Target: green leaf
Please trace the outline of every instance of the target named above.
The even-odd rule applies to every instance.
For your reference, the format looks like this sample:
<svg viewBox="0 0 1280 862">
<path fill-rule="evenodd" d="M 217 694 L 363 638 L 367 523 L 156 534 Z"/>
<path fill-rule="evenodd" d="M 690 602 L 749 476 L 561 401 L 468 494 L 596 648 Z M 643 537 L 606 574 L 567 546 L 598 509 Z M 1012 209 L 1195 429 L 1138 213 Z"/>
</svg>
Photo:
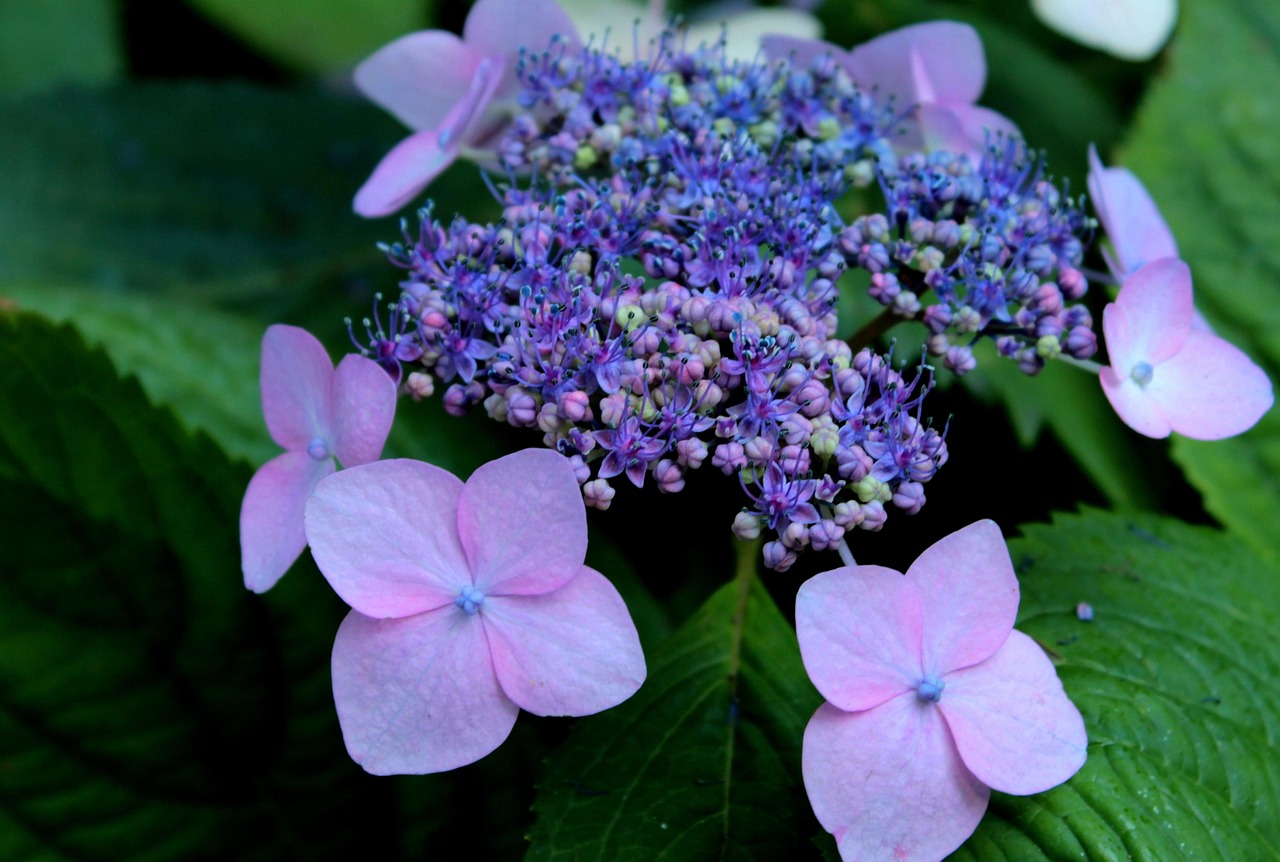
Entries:
<svg viewBox="0 0 1280 862">
<path fill-rule="evenodd" d="M 431 0 L 342 0 L 338 2 L 316 2 L 312 0 L 275 0 L 265 3 L 248 0 L 187 0 L 191 5 L 266 55 L 296 70 L 307 72 L 331 72 L 346 69 L 391 40 L 427 25 L 430 11 L 434 4 Z"/>
<path fill-rule="evenodd" d="M 1057 363 L 1051 363 L 1033 379 L 1019 371 L 1015 363 L 996 355 L 990 344 L 984 343 L 978 353 L 979 367 L 962 378 L 970 391 L 987 401 L 999 401 L 1004 403 L 1022 446 L 1031 446 L 1044 431 L 1052 432 L 1113 504 L 1126 508 L 1155 508 L 1159 498 L 1148 475 L 1133 466 L 1142 459 L 1138 438 L 1122 424 L 1106 400 L 1095 375 Z"/>
<path fill-rule="evenodd" d="M 74 323 L 90 344 L 103 347 L 121 372 L 136 375 L 151 401 L 170 406 L 189 430 L 205 430 L 230 455 L 260 465 L 281 452 L 269 437 L 262 416 L 258 383 L 260 343 L 265 326 L 205 307 L 144 295 L 116 294 L 77 288 L 9 286 L 0 291 L 24 309 L 36 311 L 56 321 Z"/>
<path fill-rule="evenodd" d="M 649 678 L 633 699 L 599 716 L 580 720 L 569 739 L 552 757 L 535 802 L 537 817 L 528 859 L 616 860 L 779 859 L 804 846 L 816 827 L 800 789 L 799 748 L 803 727 L 820 700 L 802 670 L 796 637 L 754 575 L 756 548 L 747 549 L 745 571 L 716 594 L 650 657 Z"/>
<path fill-rule="evenodd" d="M 1131 518 L 1092 512 L 1025 528 L 1026 537 L 1009 542 L 1023 590 L 1018 626 L 1053 653 L 1066 690 L 1083 714 L 1090 738 L 1089 758 L 1082 770 L 1066 784 L 1030 798 L 993 794 L 991 807 L 977 832 L 953 858 L 974 860 L 1177 859 L 1280 860 L 1280 781 L 1275 755 L 1280 738 L 1280 692 L 1273 683 L 1280 671 L 1280 572 L 1225 533 L 1153 517 Z M 1095 610 L 1093 622 L 1079 621 L 1073 609 L 1083 600 Z"/>
<path fill-rule="evenodd" d="M 1280 79 L 1280 6 L 1266 0 L 1186 3 L 1165 78 L 1152 86 L 1121 160 L 1145 182 L 1176 236 L 1182 256 L 1193 269 L 1197 305 L 1221 335 L 1242 348 L 1275 381 L 1280 380 L 1280 174 L 1280 90 L 1264 83 Z M 1280 506 L 1280 413 L 1273 409 L 1254 429 L 1237 438 L 1211 443 L 1174 439 L 1173 454 L 1214 515 L 1261 550 L 1280 555 L 1280 533 L 1274 527 Z"/>
<path fill-rule="evenodd" d="M 116 6 L 111 0 L 6 0 L 0 7 L 0 93 L 8 95 L 26 95 L 69 84 L 92 85 L 107 83 L 119 77 L 124 67 Z"/>
<path fill-rule="evenodd" d="M 239 572 L 236 514 L 249 471 L 232 463 L 205 437 L 189 437 L 166 411 L 153 409 L 134 380 L 120 380 L 101 351 L 89 350 L 75 332 L 30 315 L 0 315 L 0 518 L 6 526 L 5 552 L 0 558 L 0 859 L 347 858 L 372 844 L 386 851 L 383 793 L 344 756 L 329 692 L 328 651 L 342 607 L 326 590 L 305 589 L 306 578 L 296 573 L 266 602 L 244 591 Z"/>
<path fill-rule="evenodd" d="M 0 285 L 76 284 L 105 292 L 146 291 L 243 311 L 265 324 L 285 320 L 306 326 L 327 342 L 345 336 L 342 320 L 370 315 L 375 290 L 395 296 L 400 275 L 375 245 L 401 238 L 394 219 L 364 220 L 351 213 L 351 198 L 381 157 L 406 133 L 394 120 L 364 101 L 318 93 L 281 92 L 239 84 L 167 83 L 94 92 L 65 91 L 0 106 L 0 188 Z M 442 200 L 491 201 L 474 165 L 458 164 L 431 187 Z M 454 211 L 441 205 L 438 216 L 448 220 Z"/>
</svg>

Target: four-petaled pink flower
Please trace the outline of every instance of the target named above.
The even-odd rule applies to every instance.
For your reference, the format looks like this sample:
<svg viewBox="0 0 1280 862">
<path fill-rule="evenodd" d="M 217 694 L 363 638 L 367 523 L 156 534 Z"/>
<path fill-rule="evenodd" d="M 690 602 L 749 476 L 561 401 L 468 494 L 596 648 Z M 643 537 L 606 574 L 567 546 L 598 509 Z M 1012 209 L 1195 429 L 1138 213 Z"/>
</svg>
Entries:
<svg viewBox="0 0 1280 862">
<path fill-rule="evenodd" d="M 935 21 L 905 27 L 880 36 L 847 52 L 826 42 L 782 36 L 767 36 L 762 40 L 766 54 L 774 60 L 790 57 L 804 66 L 819 56 L 831 56 L 863 90 L 874 90 L 880 97 L 893 96 L 901 109 L 914 106 L 907 136 L 896 143 L 900 150 L 947 150 L 979 160 L 987 143 L 995 141 L 997 136 L 1020 137 L 1017 127 L 1003 115 L 975 104 L 985 86 L 986 72 L 985 56 L 978 33 L 969 25 L 951 21 Z"/>
<path fill-rule="evenodd" d="M 1065 693 L 1050 660 L 1031 638 L 1013 629 L 1019 598 L 1018 582 L 998 526 L 981 520 L 935 543 L 903 574 L 883 567 L 864 565 L 821 573 L 800 586 L 795 619 L 802 656 L 811 679 L 827 701 L 811 718 L 803 738 L 802 769 L 807 793 L 820 824 L 835 836 L 844 860 L 939 860 L 958 847 L 974 831 L 986 808 L 990 789 L 1021 795 L 1042 792 L 1070 778 L 1085 761 L 1087 740 L 1082 718 Z"/>
<path fill-rule="evenodd" d="M 494 162 L 492 148 L 513 112 L 518 91 L 517 64 L 521 50 L 546 51 L 557 36 L 569 47 L 581 45 L 572 22 L 553 0 L 477 0 L 466 19 L 462 38 L 443 30 L 418 31 L 400 38 L 378 50 L 355 69 L 355 83 L 368 97 L 416 131 L 388 152 L 356 195 L 353 209 L 362 216 L 375 217 L 393 213 L 411 201 L 461 154 L 485 162 Z"/>
<path fill-rule="evenodd" d="M 262 343 L 260 382 L 263 411 L 271 439 L 287 450 L 261 467 L 253 476 L 243 499 L 240 517 L 242 568 L 246 587 L 258 593 L 266 592 L 284 575 L 306 546 L 303 518 L 305 502 L 319 481 L 336 470 L 335 457 L 345 468 L 377 460 L 388 435 L 395 412 L 396 386 L 379 364 L 358 355 L 347 355 L 335 370 L 322 344 L 302 328 L 275 324 L 266 331 Z"/>
<path fill-rule="evenodd" d="M 507 738 L 521 708 L 538 715 L 589 715 L 620 703 L 636 691 L 647 673 L 635 627 L 617 590 L 600 573 L 583 565 L 587 542 L 585 508 L 570 461 L 550 450 L 524 450 L 483 465 L 464 483 L 443 469 L 418 461 L 388 460 L 337 473 L 319 485 L 306 507 L 306 527 L 314 558 L 336 592 L 353 608 L 338 630 L 332 657 L 334 699 L 348 752 L 370 773 L 381 774 L 442 772 L 476 761 L 498 747 Z"/>
<path fill-rule="evenodd" d="M 1115 302 L 1104 307 L 1103 329 L 1111 364 L 1100 372 L 1101 387 L 1123 422 L 1148 437 L 1163 438 L 1174 432 L 1197 439 L 1218 439 L 1239 434 L 1253 426 L 1275 401 L 1269 378 L 1243 352 L 1215 334 L 1193 326 L 1192 282 L 1189 268 L 1182 261 L 1167 257 L 1148 263 L 1125 279 Z"/>
</svg>

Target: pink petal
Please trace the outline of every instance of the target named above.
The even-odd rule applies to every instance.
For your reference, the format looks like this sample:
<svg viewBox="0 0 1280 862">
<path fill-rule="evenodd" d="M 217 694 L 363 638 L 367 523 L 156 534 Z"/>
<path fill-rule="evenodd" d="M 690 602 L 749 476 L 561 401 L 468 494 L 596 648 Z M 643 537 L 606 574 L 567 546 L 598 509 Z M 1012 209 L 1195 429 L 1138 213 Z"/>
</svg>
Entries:
<svg viewBox="0 0 1280 862">
<path fill-rule="evenodd" d="M 447 605 L 452 606 L 462 587 L 472 583 L 456 527 L 456 511 L 463 484 L 455 476 L 433 465 L 405 459 L 380 461 L 338 472 L 317 487 L 306 506 L 305 519 L 307 537 L 320 570 L 343 601 L 369 617 L 404 617 Z"/>
<path fill-rule="evenodd" d="M 329 434 L 330 390 L 333 366 L 325 349 L 312 334 L 297 327 L 278 324 L 269 327 L 263 337 L 261 359 L 260 384 L 264 416 L 271 438 L 287 450 L 305 450 L 314 437 L 327 438 Z"/>
<path fill-rule="evenodd" d="M 439 30 L 413 32 L 384 46 L 357 66 L 354 72 L 355 83 L 365 95 L 415 131 L 436 129 L 453 107 L 467 92 L 483 54 L 451 33 Z"/>
<path fill-rule="evenodd" d="M 854 48 L 850 53 L 848 67 L 855 80 L 863 87 L 878 87 L 880 92 L 895 95 L 903 106 L 916 102 L 964 105 L 975 103 L 983 90 L 986 72 L 982 43 L 975 30 L 966 24 L 949 21 L 934 21 L 895 30 Z"/>
<path fill-rule="evenodd" d="M 1089 193 L 1107 236 L 1114 249 L 1118 266 L 1113 266 L 1113 274 L 1121 279 L 1143 267 L 1146 263 L 1162 258 L 1178 258 L 1178 250 L 1173 236 L 1150 195 L 1134 174 L 1123 168 L 1104 168 L 1094 147 L 1090 145 L 1089 154 L 1090 169 L 1087 182 Z"/>
<path fill-rule="evenodd" d="M 479 61 L 468 92 L 454 107 L 440 126 L 439 144 L 443 147 L 464 146 L 482 149 L 498 131 L 505 127 L 509 119 L 509 107 L 495 102 L 498 91 L 506 76 L 510 75 L 515 62 L 496 56 L 488 56 Z"/>
<path fill-rule="evenodd" d="M 1275 402 L 1271 383 L 1265 372 L 1232 344 L 1211 333 L 1192 331 L 1179 353 L 1155 367 L 1145 393 L 1160 409 L 1173 431 L 1195 439 L 1212 440 L 1233 436 L 1250 429 Z"/>
<path fill-rule="evenodd" d="M 494 674 L 482 622 L 452 605 L 405 619 L 377 620 L 353 611 L 344 619 L 335 639 L 332 660 L 333 698 L 349 755 L 372 774 L 421 774 L 445 771 L 474 762 L 496 749 L 508 736 L 520 710 L 502 691 Z"/>
<path fill-rule="evenodd" d="M 1004 646 L 985 662 L 948 674 L 937 706 L 945 718 L 964 763 L 977 778 L 995 790 L 1018 795 L 1036 794 L 1066 781 L 1085 763 L 1087 738 L 1082 716 L 1067 696 L 1050 660 L 1032 638 L 1013 630 Z"/>
<path fill-rule="evenodd" d="M 1122 378 L 1113 368 L 1105 367 L 1100 370 L 1100 382 L 1105 395 L 1121 420 L 1132 429 L 1146 436 L 1157 439 L 1167 438 L 1173 429 L 1160 406 L 1126 373 Z M 1104 309 L 1104 325 L 1119 318 L 1122 313 L 1111 304 Z"/>
<path fill-rule="evenodd" d="M 820 707 L 807 725 L 803 739 L 802 766 L 805 787 L 815 814 L 825 830 L 835 834 L 843 860 L 902 862 L 936 862 L 957 848 L 975 830 L 986 808 L 990 792 L 963 765 L 941 714 L 932 704 L 922 703 L 912 691 L 873 709 L 846 713 L 827 703 Z"/>
<path fill-rule="evenodd" d="M 334 374 L 332 396 L 333 411 L 332 424 L 333 431 L 332 450 L 345 468 L 378 460 L 391 428 L 396 406 L 396 386 L 384 369 L 375 362 L 362 356 L 350 354 L 340 362 Z"/>
<path fill-rule="evenodd" d="M 956 120 L 964 131 L 967 149 L 959 151 L 969 153 L 972 158 L 979 160 L 986 147 L 997 145 L 1012 138 L 1022 138 L 1021 132 L 1012 121 L 995 111 L 979 106 L 957 106 L 952 109 Z"/>
<path fill-rule="evenodd" d="M 826 699 L 842 709 L 851 711 L 871 708 L 915 687 L 923 676 L 921 653 L 921 599 L 916 587 L 901 573 L 879 566 L 845 567 L 816 575 L 801 585 L 796 598 L 796 626 L 803 662 L 812 681 Z"/>
<path fill-rule="evenodd" d="M 499 99 L 514 95 L 518 87 L 514 69 L 522 47 L 533 53 L 545 52 L 551 45 L 553 37 L 559 36 L 562 44 L 573 48 L 581 45 L 576 28 L 569 17 L 554 0 L 478 0 L 469 13 L 464 25 L 464 41 L 486 55 L 506 58 L 507 75 L 499 92 Z"/>
<path fill-rule="evenodd" d="M 993 521 L 981 520 L 948 535 L 925 550 L 909 568 L 906 577 L 921 594 L 923 667 L 929 675 L 939 675 L 983 661 L 997 651 L 1005 641 L 1014 624 L 1019 600 L 1019 587 L 1002 533 Z"/>
<path fill-rule="evenodd" d="M 415 133 L 401 141 L 381 160 L 370 177 L 357 192 L 353 202 L 353 209 L 359 215 L 369 218 L 387 215 L 395 212 L 416 198 L 434 178 L 444 171 L 458 156 L 456 139 L 448 147 L 440 145 L 437 131 L 428 130 Z"/>
<path fill-rule="evenodd" d="M 316 484 L 335 469 L 332 459 L 315 460 L 303 451 L 283 453 L 265 464 L 254 474 L 245 493 L 240 514 L 240 534 L 244 583 L 247 588 L 258 593 L 265 593 L 289 570 L 307 544 L 303 523 L 304 507 Z"/>
<path fill-rule="evenodd" d="M 847 65 L 849 60 L 849 52 L 830 43 L 820 40 L 771 33 L 760 38 L 761 47 L 766 58 L 774 62 L 787 59 L 801 69 L 808 69 L 816 59 L 826 57 L 842 65 Z"/>
<path fill-rule="evenodd" d="M 552 591 L 576 576 L 582 567 L 587 545 L 585 506 L 572 468 L 565 457 L 548 449 L 526 449 L 488 463 L 477 469 L 468 480 L 458 502 L 457 528 L 477 587 L 487 595 L 537 594 Z"/>
<path fill-rule="evenodd" d="M 639 638 L 626 606 L 616 589 L 602 574 L 583 566 L 577 576 L 553 592 L 530 596 L 493 596 L 486 599 L 480 612 L 488 634 L 496 674 L 505 693 L 522 708 L 537 715 L 589 715 L 617 705 L 635 693 L 647 675 Z"/>
<path fill-rule="evenodd" d="M 1121 375 L 1129 370 L 1128 362 L 1145 362 L 1155 365 L 1176 354 L 1183 346 L 1191 330 L 1194 311 L 1190 270 L 1181 260 L 1164 258 L 1146 265 L 1126 278 L 1116 298 L 1116 305 L 1124 311 L 1127 340 L 1118 347 L 1121 360 L 1117 362 L 1117 351 L 1108 339 L 1107 346 L 1113 365 Z"/>
</svg>

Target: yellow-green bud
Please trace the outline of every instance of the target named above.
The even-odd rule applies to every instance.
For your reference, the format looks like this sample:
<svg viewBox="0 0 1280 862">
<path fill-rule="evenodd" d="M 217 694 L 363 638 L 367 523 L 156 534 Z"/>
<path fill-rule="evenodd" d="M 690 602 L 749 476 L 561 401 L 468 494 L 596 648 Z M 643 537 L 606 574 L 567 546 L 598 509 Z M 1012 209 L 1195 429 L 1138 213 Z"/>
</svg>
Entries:
<svg viewBox="0 0 1280 862">
<path fill-rule="evenodd" d="M 882 502 L 888 502 L 892 500 L 892 493 L 887 483 L 877 479 L 869 473 L 864 479 L 852 486 L 859 499 L 863 503 L 869 503 L 875 500 Z"/>
<path fill-rule="evenodd" d="M 623 304 L 618 306 L 615 315 L 615 322 L 626 331 L 631 331 L 646 323 L 647 317 L 640 306 L 632 304 Z"/>
<path fill-rule="evenodd" d="M 1051 335 L 1046 335 L 1037 340 L 1036 347 L 1036 351 L 1039 356 L 1046 360 L 1051 360 L 1057 358 L 1062 352 L 1062 348 L 1061 343 L 1057 336 Z"/>
<path fill-rule="evenodd" d="M 594 148 L 588 145 L 583 145 L 577 149 L 574 159 L 574 165 L 577 170 L 584 170 L 590 168 L 595 164 L 598 158 L 598 154 Z"/>
</svg>

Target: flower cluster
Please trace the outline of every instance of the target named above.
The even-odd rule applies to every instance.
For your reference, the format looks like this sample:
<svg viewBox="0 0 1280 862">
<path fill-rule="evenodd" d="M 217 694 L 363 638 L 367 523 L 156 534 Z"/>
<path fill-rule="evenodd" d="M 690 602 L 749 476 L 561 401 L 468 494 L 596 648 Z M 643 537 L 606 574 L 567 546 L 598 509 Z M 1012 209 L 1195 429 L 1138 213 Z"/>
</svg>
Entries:
<svg viewBox="0 0 1280 862">
<path fill-rule="evenodd" d="M 1059 354 L 1086 360 L 1098 349 L 1091 314 L 1081 301 L 1089 284 L 1079 268 L 1090 223 L 1079 207 L 1042 176 L 1042 163 L 1029 157 L 1020 141 L 1009 139 L 991 145 L 977 164 L 944 151 L 902 158 L 896 172 L 880 174 L 888 211 L 861 217 L 842 232 L 839 242 L 847 257 L 872 273 L 871 293 L 895 318 L 920 318 L 930 332 L 928 351 L 959 375 L 976 367 L 972 346 L 980 337 L 994 338 L 999 354 L 1015 360 L 1023 372 L 1034 375 Z M 921 295 L 932 289 L 935 302 L 922 306 Z"/>
<path fill-rule="evenodd" d="M 1084 291 L 1076 265 L 1085 221 L 1025 159 L 1020 142 L 1004 139 L 975 165 L 966 157 L 895 153 L 894 133 L 905 117 L 878 103 L 829 57 L 815 55 L 806 66 L 728 60 L 716 45 L 685 52 L 666 34 L 648 59 L 633 63 L 562 39 L 521 57 L 521 112 L 493 145 L 513 180 L 493 189 L 505 212 L 496 224 L 438 221 L 426 207 L 417 230 L 386 250 L 406 274 L 389 329 L 373 329 L 367 349 L 398 379 L 406 362 L 426 366 L 405 375 L 405 389 L 421 397 L 443 383 L 445 408 L 457 414 L 479 404 L 496 420 L 542 430 L 545 443 L 573 459 L 587 504 L 606 509 L 618 477 L 673 493 L 704 463 L 740 479 L 748 504 L 733 525 L 742 538 L 771 532 L 764 551 L 768 565 L 784 571 L 804 548 L 839 548 L 848 529 L 880 529 L 890 507 L 913 513 L 925 502 L 924 485 L 948 456 L 943 434 L 922 414 L 931 379 L 924 364 L 909 378 L 886 357 L 836 339 L 836 282 L 849 267 L 870 271 L 873 294 L 902 317 L 922 313 L 935 334 L 929 347 L 958 372 L 973 367 L 971 349 L 956 336 L 997 336 L 1003 352 L 1035 371 L 1061 340 L 1075 356 L 1094 351 L 1087 311 L 1063 306 Z M 887 197 L 889 212 L 844 224 L 834 203 L 852 184 L 877 176 Z M 939 301 L 923 310 L 916 296 L 930 287 Z"/>
</svg>

